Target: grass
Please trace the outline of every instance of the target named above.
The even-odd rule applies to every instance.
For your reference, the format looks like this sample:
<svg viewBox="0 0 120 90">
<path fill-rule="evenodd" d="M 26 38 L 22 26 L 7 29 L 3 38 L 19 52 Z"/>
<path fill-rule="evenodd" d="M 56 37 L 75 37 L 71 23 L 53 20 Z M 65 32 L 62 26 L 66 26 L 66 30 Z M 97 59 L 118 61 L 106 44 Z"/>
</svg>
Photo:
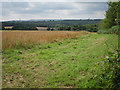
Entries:
<svg viewBox="0 0 120 90">
<path fill-rule="evenodd" d="M 3 74 L 2 79 L 3 77 L 2 85 L 3 83 L 3 88 L 23 88 L 27 87 L 32 88 L 41 88 L 39 87 L 48 88 L 79 88 L 100 88 L 100 86 L 96 84 L 98 82 L 97 79 L 102 72 L 104 61 L 101 59 L 106 57 L 108 53 L 109 50 L 115 50 L 113 49 L 117 47 L 117 38 L 119 38 L 115 35 L 100 34 L 92 33 L 93 34 L 84 35 L 80 37 L 68 39 L 63 41 L 59 40 L 55 42 L 51 43 L 48 43 L 44 45 L 35 45 L 34 48 L 28 49 L 27 50 L 23 48 L 15 49 L 4 50 L 3 53 L 2 60 L 3 58 L 3 65 L 2 70 L 3 68 Z"/>
</svg>

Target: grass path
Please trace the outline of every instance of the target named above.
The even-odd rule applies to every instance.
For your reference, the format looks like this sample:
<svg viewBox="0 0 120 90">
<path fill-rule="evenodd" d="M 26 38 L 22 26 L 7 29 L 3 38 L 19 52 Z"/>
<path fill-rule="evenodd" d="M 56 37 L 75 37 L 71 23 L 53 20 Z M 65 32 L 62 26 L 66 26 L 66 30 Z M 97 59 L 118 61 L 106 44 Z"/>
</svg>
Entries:
<svg viewBox="0 0 120 90">
<path fill-rule="evenodd" d="M 99 34 L 93 33 L 93 34 L 80 37 L 80 38 L 75 39 L 71 39 L 64 41 L 65 42 L 59 41 L 54 43 L 50 43 L 45 45 L 36 45 L 35 48 L 30 49 L 26 50 L 22 49 L 23 50 L 5 50 L 3 53 L 3 87 L 12 87 L 16 88 L 21 87 L 50 87 L 54 88 L 58 87 L 61 88 L 78 87 L 82 88 L 93 87 L 98 87 L 100 86 L 95 86 L 97 82 L 96 79 L 102 71 L 101 72 L 104 62 L 103 64 L 102 58 L 104 58 L 107 54 L 108 49 L 106 48 L 110 47 L 111 50 L 117 47 L 117 36 L 111 35 Z M 107 46 L 106 42 L 114 46 Z M 113 39 L 114 36 L 114 41 Z"/>
</svg>

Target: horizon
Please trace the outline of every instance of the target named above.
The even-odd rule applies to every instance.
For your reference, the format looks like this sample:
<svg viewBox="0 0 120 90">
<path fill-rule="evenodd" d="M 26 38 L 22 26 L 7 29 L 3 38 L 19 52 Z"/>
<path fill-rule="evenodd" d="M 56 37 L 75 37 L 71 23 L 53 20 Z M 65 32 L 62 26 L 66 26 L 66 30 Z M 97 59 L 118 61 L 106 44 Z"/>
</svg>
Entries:
<svg viewBox="0 0 120 90">
<path fill-rule="evenodd" d="M 48 21 L 53 20 L 58 21 L 62 20 L 60 21 L 65 20 L 94 20 L 101 19 L 102 21 L 102 18 L 86 18 L 82 19 L 78 18 L 73 18 L 67 19 L 69 18 L 65 19 L 67 18 L 63 19 L 57 18 L 51 19 L 45 18 L 47 19 L 29 19 L 25 20 L 23 19 L 11 20 L 0 21 L 1 22 L 6 22 L 19 21 Z"/>
</svg>

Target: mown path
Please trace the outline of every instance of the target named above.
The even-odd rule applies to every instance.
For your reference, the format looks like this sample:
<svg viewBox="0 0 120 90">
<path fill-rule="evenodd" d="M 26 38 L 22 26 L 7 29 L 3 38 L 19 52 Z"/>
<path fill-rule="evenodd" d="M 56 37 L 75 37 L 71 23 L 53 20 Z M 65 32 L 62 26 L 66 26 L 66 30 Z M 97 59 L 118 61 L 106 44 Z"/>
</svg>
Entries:
<svg viewBox="0 0 120 90">
<path fill-rule="evenodd" d="M 108 45 L 106 43 L 112 44 L 110 45 L 114 44 L 114 46 L 110 48 L 113 49 L 117 43 L 117 36 L 111 35 L 106 35 L 93 33 L 93 34 L 80 37 L 81 38 L 74 39 L 70 39 L 63 42 L 62 41 L 58 41 L 54 43 L 50 43 L 45 45 L 36 45 L 35 48 L 30 49 L 26 50 L 7 50 L 3 52 L 3 87 L 12 87 L 16 88 L 25 87 L 48 87 L 53 88 L 57 87 L 61 88 L 78 87 L 82 88 L 89 87 L 98 87 L 96 86 L 95 86 L 97 82 L 97 78 L 102 71 L 103 65 L 104 64 L 102 60 L 107 54 L 108 49 Z M 113 36 L 116 37 L 112 41 Z"/>
</svg>

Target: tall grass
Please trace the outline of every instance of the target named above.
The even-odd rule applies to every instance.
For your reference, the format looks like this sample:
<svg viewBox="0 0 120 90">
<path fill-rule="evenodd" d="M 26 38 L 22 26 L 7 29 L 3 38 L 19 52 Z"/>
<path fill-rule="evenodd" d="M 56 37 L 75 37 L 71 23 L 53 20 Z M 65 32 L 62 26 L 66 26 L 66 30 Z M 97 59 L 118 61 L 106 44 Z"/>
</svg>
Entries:
<svg viewBox="0 0 120 90">
<path fill-rule="evenodd" d="M 62 40 L 70 38 L 75 38 L 79 36 L 87 34 L 89 32 L 83 31 L 76 31 L 78 32 L 72 31 L 4 31 L 6 32 L 2 32 L 2 48 L 3 50 L 7 49 L 16 48 L 29 48 L 36 44 L 40 44 L 45 43 L 43 44 L 50 42 L 54 42 L 58 40 Z"/>
</svg>

